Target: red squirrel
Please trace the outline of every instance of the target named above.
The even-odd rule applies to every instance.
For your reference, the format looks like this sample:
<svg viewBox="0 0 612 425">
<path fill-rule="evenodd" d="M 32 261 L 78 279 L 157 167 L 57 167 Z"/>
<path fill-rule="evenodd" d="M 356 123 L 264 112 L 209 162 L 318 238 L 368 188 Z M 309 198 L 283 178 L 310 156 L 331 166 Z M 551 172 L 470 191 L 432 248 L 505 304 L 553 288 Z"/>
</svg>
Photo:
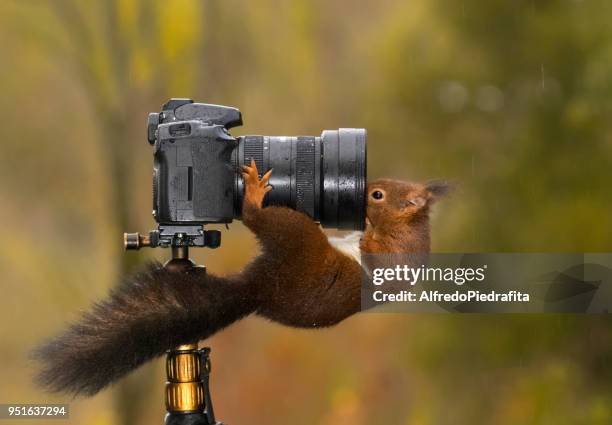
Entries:
<svg viewBox="0 0 612 425">
<path fill-rule="evenodd" d="M 317 223 L 303 213 L 281 206 L 262 207 L 264 196 L 273 188 L 268 183 L 272 170 L 259 177 L 255 162 L 249 166 L 242 167 L 245 186 L 242 214 L 242 221 L 256 236 L 261 246 L 261 254 L 252 260 L 240 274 L 223 277 L 201 272 L 173 273 L 155 263 L 121 283 L 106 299 L 96 304 L 62 334 L 38 349 L 34 356 L 44 364 L 38 381 L 49 390 L 86 395 L 94 394 L 147 361 L 159 356 L 172 347 L 205 339 L 223 328 L 252 313 L 289 326 L 307 328 L 332 326 L 361 310 L 360 293 L 363 269 L 357 259 L 351 254 L 332 245 L 338 238 L 328 238 Z M 445 183 L 418 184 L 386 179 L 369 182 L 367 192 L 366 227 L 359 241 L 359 252 L 364 253 L 427 253 L 430 249 L 429 213 L 431 204 L 449 189 Z"/>
</svg>

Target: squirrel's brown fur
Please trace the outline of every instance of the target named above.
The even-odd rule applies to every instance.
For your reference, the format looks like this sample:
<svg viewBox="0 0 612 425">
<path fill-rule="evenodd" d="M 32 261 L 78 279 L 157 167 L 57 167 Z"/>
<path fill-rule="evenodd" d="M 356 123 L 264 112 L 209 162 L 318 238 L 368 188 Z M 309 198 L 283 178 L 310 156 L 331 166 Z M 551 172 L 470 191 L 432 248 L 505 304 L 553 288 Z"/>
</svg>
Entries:
<svg viewBox="0 0 612 425">
<path fill-rule="evenodd" d="M 262 208 L 264 196 L 271 188 L 268 184 L 270 171 L 260 179 L 254 163 L 244 168 L 245 192 L 242 217 L 244 224 L 256 235 L 263 251 L 238 275 L 223 277 L 196 272 L 180 273 L 169 272 L 157 263 L 150 264 L 145 272 L 134 275 L 112 291 L 107 299 L 97 304 L 62 334 L 36 351 L 36 357 L 44 363 L 38 380 L 50 390 L 92 395 L 145 362 L 180 344 L 191 343 L 207 338 L 226 326 L 252 313 L 293 327 L 322 327 L 334 325 L 360 310 L 361 266 L 357 261 L 332 247 L 322 229 L 307 216 L 289 208 L 274 206 Z M 367 224 L 359 246 L 362 253 L 429 252 L 429 208 L 432 201 L 446 190 L 443 184 L 422 185 L 391 180 L 378 180 L 368 184 Z"/>
</svg>

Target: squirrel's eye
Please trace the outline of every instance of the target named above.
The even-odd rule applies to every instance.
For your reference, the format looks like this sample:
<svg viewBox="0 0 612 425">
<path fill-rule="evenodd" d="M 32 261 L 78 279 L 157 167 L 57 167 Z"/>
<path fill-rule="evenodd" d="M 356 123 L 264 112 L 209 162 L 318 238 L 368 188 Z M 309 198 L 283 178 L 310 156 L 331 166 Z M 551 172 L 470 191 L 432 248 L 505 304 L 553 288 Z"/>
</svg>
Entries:
<svg viewBox="0 0 612 425">
<path fill-rule="evenodd" d="M 381 191 L 377 190 L 373 192 L 372 192 L 371 196 L 375 199 L 378 200 L 382 199 L 384 196 L 384 195 Z"/>
</svg>

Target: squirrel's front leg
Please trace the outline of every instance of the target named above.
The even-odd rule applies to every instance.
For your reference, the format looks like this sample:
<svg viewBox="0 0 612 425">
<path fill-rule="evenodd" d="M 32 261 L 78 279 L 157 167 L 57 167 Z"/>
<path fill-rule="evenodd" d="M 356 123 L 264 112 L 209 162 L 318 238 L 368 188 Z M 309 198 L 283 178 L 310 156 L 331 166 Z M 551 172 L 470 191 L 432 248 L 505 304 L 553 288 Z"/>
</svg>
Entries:
<svg viewBox="0 0 612 425">
<path fill-rule="evenodd" d="M 270 222 L 263 210 L 263 203 L 265 196 L 273 187 L 269 184 L 269 178 L 273 170 L 270 170 L 264 174 L 260 180 L 255 161 L 251 160 L 250 166 L 246 165 L 242 167 L 242 174 L 244 181 L 244 191 L 242 211 L 242 221 L 256 236 L 260 237 L 272 231 L 270 227 Z"/>
<path fill-rule="evenodd" d="M 244 181 L 244 188 L 243 213 L 242 211 L 243 220 L 249 221 L 253 214 L 257 215 L 257 211 L 262 209 L 263 202 L 265 195 L 273 188 L 269 183 L 269 179 L 272 173 L 271 169 L 263 175 L 261 179 L 258 176 L 258 172 L 255 161 L 251 160 L 250 166 L 242 166 L 242 174 Z"/>
<path fill-rule="evenodd" d="M 265 173 L 260 180 L 255 162 L 253 159 L 249 166 L 242 166 L 242 175 L 244 179 L 244 193 L 242 213 L 242 221 L 258 238 L 265 249 L 273 249 L 280 248 L 277 253 L 290 251 L 296 249 L 320 248 L 328 244 L 327 239 L 317 224 L 309 217 L 302 213 L 286 207 L 276 206 L 263 207 L 263 202 L 266 194 L 274 188 L 268 183 L 273 170 Z"/>
<path fill-rule="evenodd" d="M 242 167 L 245 186 L 242 220 L 255 234 L 261 243 L 264 252 L 251 262 L 243 273 L 257 289 L 260 302 L 257 314 L 290 326 L 307 327 L 328 326 L 336 323 L 359 310 L 361 269 L 357 262 L 335 250 L 331 245 L 319 225 L 304 213 L 286 207 L 272 206 L 262 208 L 264 197 L 272 188 L 268 185 L 269 171 L 260 180 L 253 160 L 250 166 Z"/>
</svg>

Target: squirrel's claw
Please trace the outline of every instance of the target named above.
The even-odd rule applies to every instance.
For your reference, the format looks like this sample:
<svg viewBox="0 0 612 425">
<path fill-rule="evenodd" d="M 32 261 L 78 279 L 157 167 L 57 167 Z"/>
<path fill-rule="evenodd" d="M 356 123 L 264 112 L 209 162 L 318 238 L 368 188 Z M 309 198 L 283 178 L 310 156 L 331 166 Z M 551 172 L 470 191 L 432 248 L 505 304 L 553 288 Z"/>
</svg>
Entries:
<svg viewBox="0 0 612 425">
<path fill-rule="evenodd" d="M 273 169 L 271 169 L 268 171 L 262 176 L 261 181 L 266 185 L 268 185 L 269 179 L 271 177 Z"/>
</svg>

